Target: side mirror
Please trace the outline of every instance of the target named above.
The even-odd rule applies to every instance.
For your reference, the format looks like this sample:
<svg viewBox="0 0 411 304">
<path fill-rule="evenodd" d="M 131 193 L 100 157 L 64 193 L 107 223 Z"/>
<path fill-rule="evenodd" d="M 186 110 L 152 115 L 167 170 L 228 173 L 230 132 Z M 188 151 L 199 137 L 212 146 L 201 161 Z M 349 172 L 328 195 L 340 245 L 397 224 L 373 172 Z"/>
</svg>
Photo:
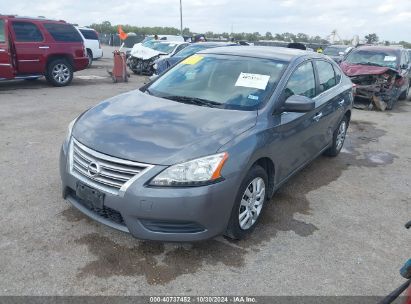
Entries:
<svg viewBox="0 0 411 304">
<path fill-rule="evenodd" d="M 406 70 L 410 67 L 409 66 L 408 64 L 403 64 L 401 67 L 401 69 Z"/>
<path fill-rule="evenodd" d="M 307 97 L 300 95 L 291 95 L 285 102 L 283 108 L 282 107 L 283 112 L 308 112 L 314 109 L 315 109 L 315 101 Z"/>
</svg>

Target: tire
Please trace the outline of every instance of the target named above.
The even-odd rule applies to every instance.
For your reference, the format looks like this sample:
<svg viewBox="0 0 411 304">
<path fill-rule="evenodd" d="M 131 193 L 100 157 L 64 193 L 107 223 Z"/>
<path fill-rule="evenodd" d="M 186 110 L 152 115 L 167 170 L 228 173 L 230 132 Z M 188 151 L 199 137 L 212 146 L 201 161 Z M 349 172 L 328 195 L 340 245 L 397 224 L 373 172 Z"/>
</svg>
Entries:
<svg viewBox="0 0 411 304">
<path fill-rule="evenodd" d="M 344 117 L 340 122 L 336 130 L 334 131 L 333 136 L 333 141 L 331 147 L 327 149 L 323 154 L 332 157 L 336 157 L 340 152 L 344 144 L 349 123 L 347 116 L 344 116 Z"/>
<path fill-rule="evenodd" d="M 260 166 L 254 165 L 247 174 L 242 183 L 237 194 L 236 199 L 231 214 L 228 226 L 225 233 L 225 236 L 237 240 L 242 239 L 253 231 L 260 218 L 263 210 L 264 204 L 267 199 L 268 188 L 268 177 L 266 171 Z M 241 217 L 243 221 L 239 221 Z"/>
<path fill-rule="evenodd" d="M 54 86 L 59 87 L 61 87 L 66 86 L 70 84 L 73 78 L 73 68 L 72 66 L 67 60 L 63 59 L 55 59 L 48 64 L 47 69 L 46 78 L 48 82 Z"/>
<path fill-rule="evenodd" d="M 87 50 L 88 64 L 87 68 L 88 66 L 88 68 L 91 67 L 93 60 L 93 56 L 91 50 Z"/>
<path fill-rule="evenodd" d="M 410 89 L 410 87 L 408 87 L 404 92 L 403 91 L 399 97 L 399 100 L 406 100 L 408 97 Z"/>
<path fill-rule="evenodd" d="M 392 110 L 394 107 L 394 105 L 398 99 L 399 98 L 392 97 L 387 103 L 386 111 L 387 110 Z"/>
</svg>

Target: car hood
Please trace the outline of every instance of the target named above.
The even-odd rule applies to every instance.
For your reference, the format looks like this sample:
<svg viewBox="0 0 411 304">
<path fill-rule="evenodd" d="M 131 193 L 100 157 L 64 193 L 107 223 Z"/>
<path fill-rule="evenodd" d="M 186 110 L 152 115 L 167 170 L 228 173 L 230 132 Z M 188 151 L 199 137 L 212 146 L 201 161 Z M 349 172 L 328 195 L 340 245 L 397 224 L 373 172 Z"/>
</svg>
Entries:
<svg viewBox="0 0 411 304">
<path fill-rule="evenodd" d="M 134 45 L 130 53 L 131 56 L 145 60 L 152 58 L 159 55 L 167 55 L 167 53 L 157 51 L 150 48 L 146 47 L 141 44 L 137 44 L 135 45 Z"/>
<path fill-rule="evenodd" d="M 216 153 L 220 147 L 238 135 L 254 126 L 257 118 L 257 111 L 245 111 L 229 110 L 185 104 L 161 98 L 154 97 L 136 90 L 115 97 L 101 103 L 84 113 L 75 123 L 72 134 L 78 141 L 90 148 L 102 153 L 119 158 L 152 164 L 169 165 L 195 158 Z"/>
<path fill-rule="evenodd" d="M 350 64 L 346 62 L 341 62 L 341 67 L 343 71 L 346 75 L 350 77 L 362 75 L 378 75 L 383 74 L 389 70 L 391 70 L 397 72 L 396 70 L 388 67 L 383 67 L 367 65 Z"/>
</svg>

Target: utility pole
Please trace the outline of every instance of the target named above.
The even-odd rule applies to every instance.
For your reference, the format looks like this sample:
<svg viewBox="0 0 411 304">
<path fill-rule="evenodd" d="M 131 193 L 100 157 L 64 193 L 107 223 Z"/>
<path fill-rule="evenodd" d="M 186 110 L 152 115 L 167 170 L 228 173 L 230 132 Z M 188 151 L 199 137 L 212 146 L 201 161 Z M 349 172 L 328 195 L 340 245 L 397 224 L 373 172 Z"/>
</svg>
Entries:
<svg viewBox="0 0 411 304">
<path fill-rule="evenodd" d="M 183 24 L 182 9 L 182 0 L 180 0 L 180 26 L 181 34 L 183 37 Z"/>
</svg>

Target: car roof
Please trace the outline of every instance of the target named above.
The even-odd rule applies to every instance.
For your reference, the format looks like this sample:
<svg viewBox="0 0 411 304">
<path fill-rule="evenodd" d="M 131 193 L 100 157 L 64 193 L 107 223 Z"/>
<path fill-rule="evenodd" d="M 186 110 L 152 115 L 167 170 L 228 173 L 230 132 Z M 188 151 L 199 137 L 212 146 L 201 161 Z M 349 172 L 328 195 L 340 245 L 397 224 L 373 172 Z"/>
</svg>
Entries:
<svg viewBox="0 0 411 304">
<path fill-rule="evenodd" d="M 166 40 L 158 40 L 157 39 L 158 43 L 165 44 L 181 44 L 188 43 L 184 41 L 180 41 Z"/>
<path fill-rule="evenodd" d="M 382 46 L 378 46 L 364 45 L 365 46 L 360 46 L 355 49 L 359 50 L 363 50 L 378 51 L 384 51 L 399 52 L 404 49 L 399 47 Z"/>
<path fill-rule="evenodd" d="M 92 28 L 91 28 L 83 26 L 74 26 L 78 29 L 81 30 L 85 30 L 96 31 Z"/>
<path fill-rule="evenodd" d="M 24 16 L 12 15 L 1 15 L 0 13 L 0 17 L 4 17 L 10 19 L 18 20 L 21 21 L 21 20 L 25 21 L 38 21 L 43 22 L 41 21 L 52 22 L 61 23 L 65 23 L 67 22 L 63 20 L 49 19 L 51 18 L 37 17 Z"/>
<path fill-rule="evenodd" d="M 331 47 L 340 48 L 348 48 L 353 46 L 347 45 L 330 45 L 325 48 L 327 48 Z"/>
<path fill-rule="evenodd" d="M 199 45 L 207 47 L 220 46 L 222 47 L 225 46 L 237 45 L 236 43 L 230 42 L 215 42 L 212 41 L 208 42 L 200 42 L 190 43 L 190 46 L 195 46 Z"/>
<path fill-rule="evenodd" d="M 230 46 L 228 47 L 224 47 L 212 48 L 200 51 L 199 53 L 206 54 L 212 54 L 231 55 L 238 56 L 259 58 L 270 59 L 275 59 L 288 62 L 292 61 L 298 57 L 307 56 L 311 58 L 324 58 L 324 56 L 317 53 L 312 52 L 308 52 L 304 50 L 280 47 L 262 46 Z"/>
</svg>

